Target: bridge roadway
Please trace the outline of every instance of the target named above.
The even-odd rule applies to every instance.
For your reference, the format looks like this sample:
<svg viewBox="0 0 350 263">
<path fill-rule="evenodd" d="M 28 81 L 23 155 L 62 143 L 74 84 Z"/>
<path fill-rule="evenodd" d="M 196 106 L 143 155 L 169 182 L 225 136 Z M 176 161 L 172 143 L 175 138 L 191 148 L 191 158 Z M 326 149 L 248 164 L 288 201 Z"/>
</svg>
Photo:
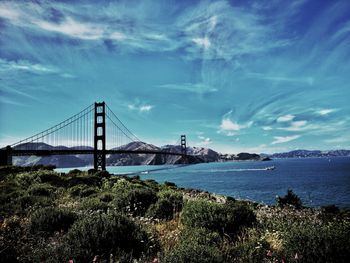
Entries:
<svg viewBox="0 0 350 263">
<path fill-rule="evenodd" d="M 28 150 L 12 149 L 11 152 L 12 156 L 25 156 L 32 155 L 40 156 L 61 155 L 67 155 L 88 154 L 94 154 L 94 149 L 63 149 L 41 150 Z M 160 154 L 169 155 L 184 156 L 188 156 L 188 155 L 181 153 L 163 151 L 149 150 L 104 150 L 105 154 Z"/>
</svg>

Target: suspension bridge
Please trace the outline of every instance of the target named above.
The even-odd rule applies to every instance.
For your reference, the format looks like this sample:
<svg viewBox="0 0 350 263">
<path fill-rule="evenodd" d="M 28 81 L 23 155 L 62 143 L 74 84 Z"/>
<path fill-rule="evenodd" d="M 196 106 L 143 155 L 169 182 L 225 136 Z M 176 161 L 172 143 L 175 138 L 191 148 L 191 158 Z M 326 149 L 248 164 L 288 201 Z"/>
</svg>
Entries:
<svg viewBox="0 0 350 263">
<path fill-rule="evenodd" d="M 179 150 L 163 149 L 158 150 L 146 149 L 128 149 L 125 145 L 134 142 L 141 142 L 139 138 L 131 132 L 108 106 L 105 102 L 95 102 L 75 115 L 52 127 L 41 132 L 12 144 L 4 148 L 0 149 L 0 166 L 5 165 L 12 165 L 12 160 L 13 156 L 32 156 L 69 155 L 88 154 L 93 155 L 94 170 L 106 170 L 106 155 L 113 154 L 153 154 L 176 155 L 181 157 L 184 164 L 190 156 L 187 154 L 186 135 L 181 135 L 180 139 Z"/>
</svg>

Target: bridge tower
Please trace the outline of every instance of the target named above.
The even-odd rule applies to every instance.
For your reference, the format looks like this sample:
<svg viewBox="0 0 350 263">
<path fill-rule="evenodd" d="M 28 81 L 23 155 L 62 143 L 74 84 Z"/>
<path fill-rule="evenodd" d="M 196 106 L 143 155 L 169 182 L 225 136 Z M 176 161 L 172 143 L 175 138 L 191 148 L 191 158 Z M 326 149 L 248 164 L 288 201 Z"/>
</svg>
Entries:
<svg viewBox="0 0 350 263">
<path fill-rule="evenodd" d="M 106 141 L 105 108 L 105 102 L 97 103 L 96 101 L 95 105 L 94 124 L 94 169 L 97 170 L 106 170 Z"/>
<path fill-rule="evenodd" d="M 186 135 L 181 135 L 181 153 L 184 155 L 188 154 L 187 153 L 186 139 Z"/>
<path fill-rule="evenodd" d="M 0 166 L 11 166 L 12 164 L 12 150 L 11 146 L 7 146 L 7 147 L 0 150 Z"/>
</svg>

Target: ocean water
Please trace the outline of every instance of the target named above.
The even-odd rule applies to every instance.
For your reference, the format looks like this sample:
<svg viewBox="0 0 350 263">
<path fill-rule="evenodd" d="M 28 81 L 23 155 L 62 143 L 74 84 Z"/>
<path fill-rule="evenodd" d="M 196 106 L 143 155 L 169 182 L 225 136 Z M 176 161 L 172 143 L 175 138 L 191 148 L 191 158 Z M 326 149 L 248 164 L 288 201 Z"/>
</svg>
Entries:
<svg viewBox="0 0 350 263">
<path fill-rule="evenodd" d="M 334 204 L 340 207 L 346 207 L 350 208 L 350 157 L 335 157 L 331 158 L 276 159 L 268 162 L 254 161 L 231 162 L 217 163 L 210 163 L 182 166 L 141 166 L 107 167 L 108 171 L 117 174 L 139 175 L 143 179 L 153 179 L 159 182 L 170 181 L 181 187 L 198 189 L 234 197 L 238 199 L 247 199 L 267 204 L 274 204 L 277 195 L 285 195 L 288 189 L 292 189 L 302 200 L 305 205 L 315 207 L 330 204 Z M 265 168 L 275 166 L 275 170 L 268 170 Z M 65 172 L 68 169 L 58 169 Z"/>
</svg>

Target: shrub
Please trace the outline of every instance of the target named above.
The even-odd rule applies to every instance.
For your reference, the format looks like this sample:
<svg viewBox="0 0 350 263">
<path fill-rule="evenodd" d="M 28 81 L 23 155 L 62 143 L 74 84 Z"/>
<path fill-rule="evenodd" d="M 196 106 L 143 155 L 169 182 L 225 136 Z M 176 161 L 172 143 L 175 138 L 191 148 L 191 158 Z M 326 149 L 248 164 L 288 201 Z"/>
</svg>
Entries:
<svg viewBox="0 0 350 263">
<path fill-rule="evenodd" d="M 48 197 L 53 196 L 55 188 L 48 184 L 34 184 L 29 187 L 28 192 L 30 195 L 41 196 L 46 196 Z"/>
<path fill-rule="evenodd" d="M 302 206 L 302 202 L 300 198 L 290 189 L 288 189 L 287 194 L 283 197 L 277 197 L 277 205 L 281 207 L 288 205 L 294 206 L 295 208 L 300 209 Z"/>
<path fill-rule="evenodd" d="M 73 176 L 79 175 L 83 173 L 84 172 L 78 169 L 73 169 L 69 171 L 68 174 L 68 175 Z"/>
<path fill-rule="evenodd" d="M 31 217 L 30 229 L 32 233 L 42 232 L 50 234 L 54 233 L 56 231 L 67 231 L 77 218 L 76 214 L 72 212 L 65 210 L 51 207 L 42 208 L 35 211 Z"/>
<path fill-rule="evenodd" d="M 308 223 L 294 225 L 290 228 L 284 230 L 285 247 L 284 254 L 287 260 L 293 258 L 296 253 L 297 253 L 301 262 L 348 262 L 350 255 L 350 226 L 349 222 L 335 221 L 330 223 L 322 225 L 316 225 Z"/>
<path fill-rule="evenodd" d="M 134 215 L 136 215 L 140 216 L 144 215 L 147 210 L 150 206 L 152 204 L 156 202 L 157 198 L 156 194 L 153 190 L 146 188 L 136 188 L 123 193 L 118 196 L 115 201 L 116 206 L 120 209 L 126 212 L 130 212 Z"/>
<path fill-rule="evenodd" d="M 84 199 L 80 206 L 80 207 L 82 210 L 93 211 L 102 211 L 106 212 L 108 210 L 109 206 L 109 205 L 102 201 L 98 198 L 86 198 L 88 199 Z"/>
<path fill-rule="evenodd" d="M 69 190 L 70 195 L 73 197 L 87 197 L 92 195 L 96 193 L 97 193 L 97 189 L 94 187 L 90 187 L 86 185 L 78 185 L 71 187 Z"/>
<path fill-rule="evenodd" d="M 232 237 L 240 230 L 244 227 L 249 227 L 256 221 L 256 217 L 251 209 L 244 205 L 232 203 L 222 204 L 214 203 L 206 201 L 192 201 L 188 202 L 184 208 L 181 219 L 184 225 L 190 227 L 201 227 L 224 234 L 224 233 L 228 234 Z"/>
<path fill-rule="evenodd" d="M 39 172 L 24 172 L 26 173 L 21 173 L 16 175 L 15 179 L 18 184 L 22 187 L 24 188 L 28 188 L 30 185 L 38 183 L 41 183 L 40 177 L 38 173 Z"/>
<path fill-rule="evenodd" d="M 195 228 L 186 230 L 181 237 L 179 242 L 164 258 L 164 262 L 169 263 L 185 263 L 189 262 L 196 263 L 209 263 L 222 262 L 222 258 L 220 250 L 218 249 L 218 245 L 220 241 L 220 237 L 215 233 L 208 232 L 207 229 L 199 228 Z"/>
<path fill-rule="evenodd" d="M 102 178 L 110 178 L 111 176 L 111 174 L 107 171 L 98 171 L 94 173 L 94 176 Z"/>
<path fill-rule="evenodd" d="M 101 255 L 102 259 L 109 259 L 110 254 L 118 255 L 121 251 L 127 253 L 132 253 L 134 257 L 139 258 L 142 253 L 146 251 L 148 240 L 146 233 L 137 225 L 126 217 L 120 214 L 96 214 L 77 221 L 71 228 L 67 234 L 64 244 L 66 247 L 67 255 L 79 262 L 91 262 L 91 261 L 95 255 Z"/>
<path fill-rule="evenodd" d="M 20 196 L 17 200 L 17 201 L 20 206 L 22 210 L 22 211 L 30 207 L 41 208 L 39 207 L 44 207 L 52 205 L 53 201 L 52 197 L 41 196 L 25 195 L 24 196 Z"/>
<path fill-rule="evenodd" d="M 174 218 L 175 214 L 181 211 L 183 204 L 183 198 L 182 193 L 179 193 L 175 191 L 170 190 L 166 190 L 159 193 L 158 194 L 158 201 L 154 204 L 151 205 L 148 211 L 148 215 L 155 218 L 168 220 Z"/>
<path fill-rule="evenodd" d="M 172 187 L 175 188 L 176 186 L 176 184 L 172 182 L 165 181 L 164 184 L 164 185 L 168 187 Z"/>
<path fill-rule="evenodd" d="M 113 200 L 115 196 L 112 193 L 104 192 L 99 195 L 99 199 L 104 202 L 108 202 L 107 203 L 112 201 Z"/>
<path fill-rule="evenodd" d="M 40 180 L 42 183 L 48 183 L 52 185 L 57 187 L 61 187 L 64 186 L 65 182 L 65 180 L 60 176 L 57 173 L 53 172 L 41 172 L 43 173 L 39 174 Z"/>
<path fill-rule="evenodd" d="M 101 186 L 102 178 L 100 178 L 96 176 L 86 176 L 82 175 L 84 176 L 76 176 L 68 178 L 67 182 L 67 186 L 70 187 L 77 186 L 75 185 L 80 185 L 84 184 L 88 186 L 95 186 L 99 187 Z"/>
<path fill-rule="evenodd" d="M 341 211 L 340 210 L 337 206 L 333 205 L 325 205 L 327 206 L 322 206 L 321 209 L 322 213 L 329 214 L 337 214 Z"/>
</svg>

